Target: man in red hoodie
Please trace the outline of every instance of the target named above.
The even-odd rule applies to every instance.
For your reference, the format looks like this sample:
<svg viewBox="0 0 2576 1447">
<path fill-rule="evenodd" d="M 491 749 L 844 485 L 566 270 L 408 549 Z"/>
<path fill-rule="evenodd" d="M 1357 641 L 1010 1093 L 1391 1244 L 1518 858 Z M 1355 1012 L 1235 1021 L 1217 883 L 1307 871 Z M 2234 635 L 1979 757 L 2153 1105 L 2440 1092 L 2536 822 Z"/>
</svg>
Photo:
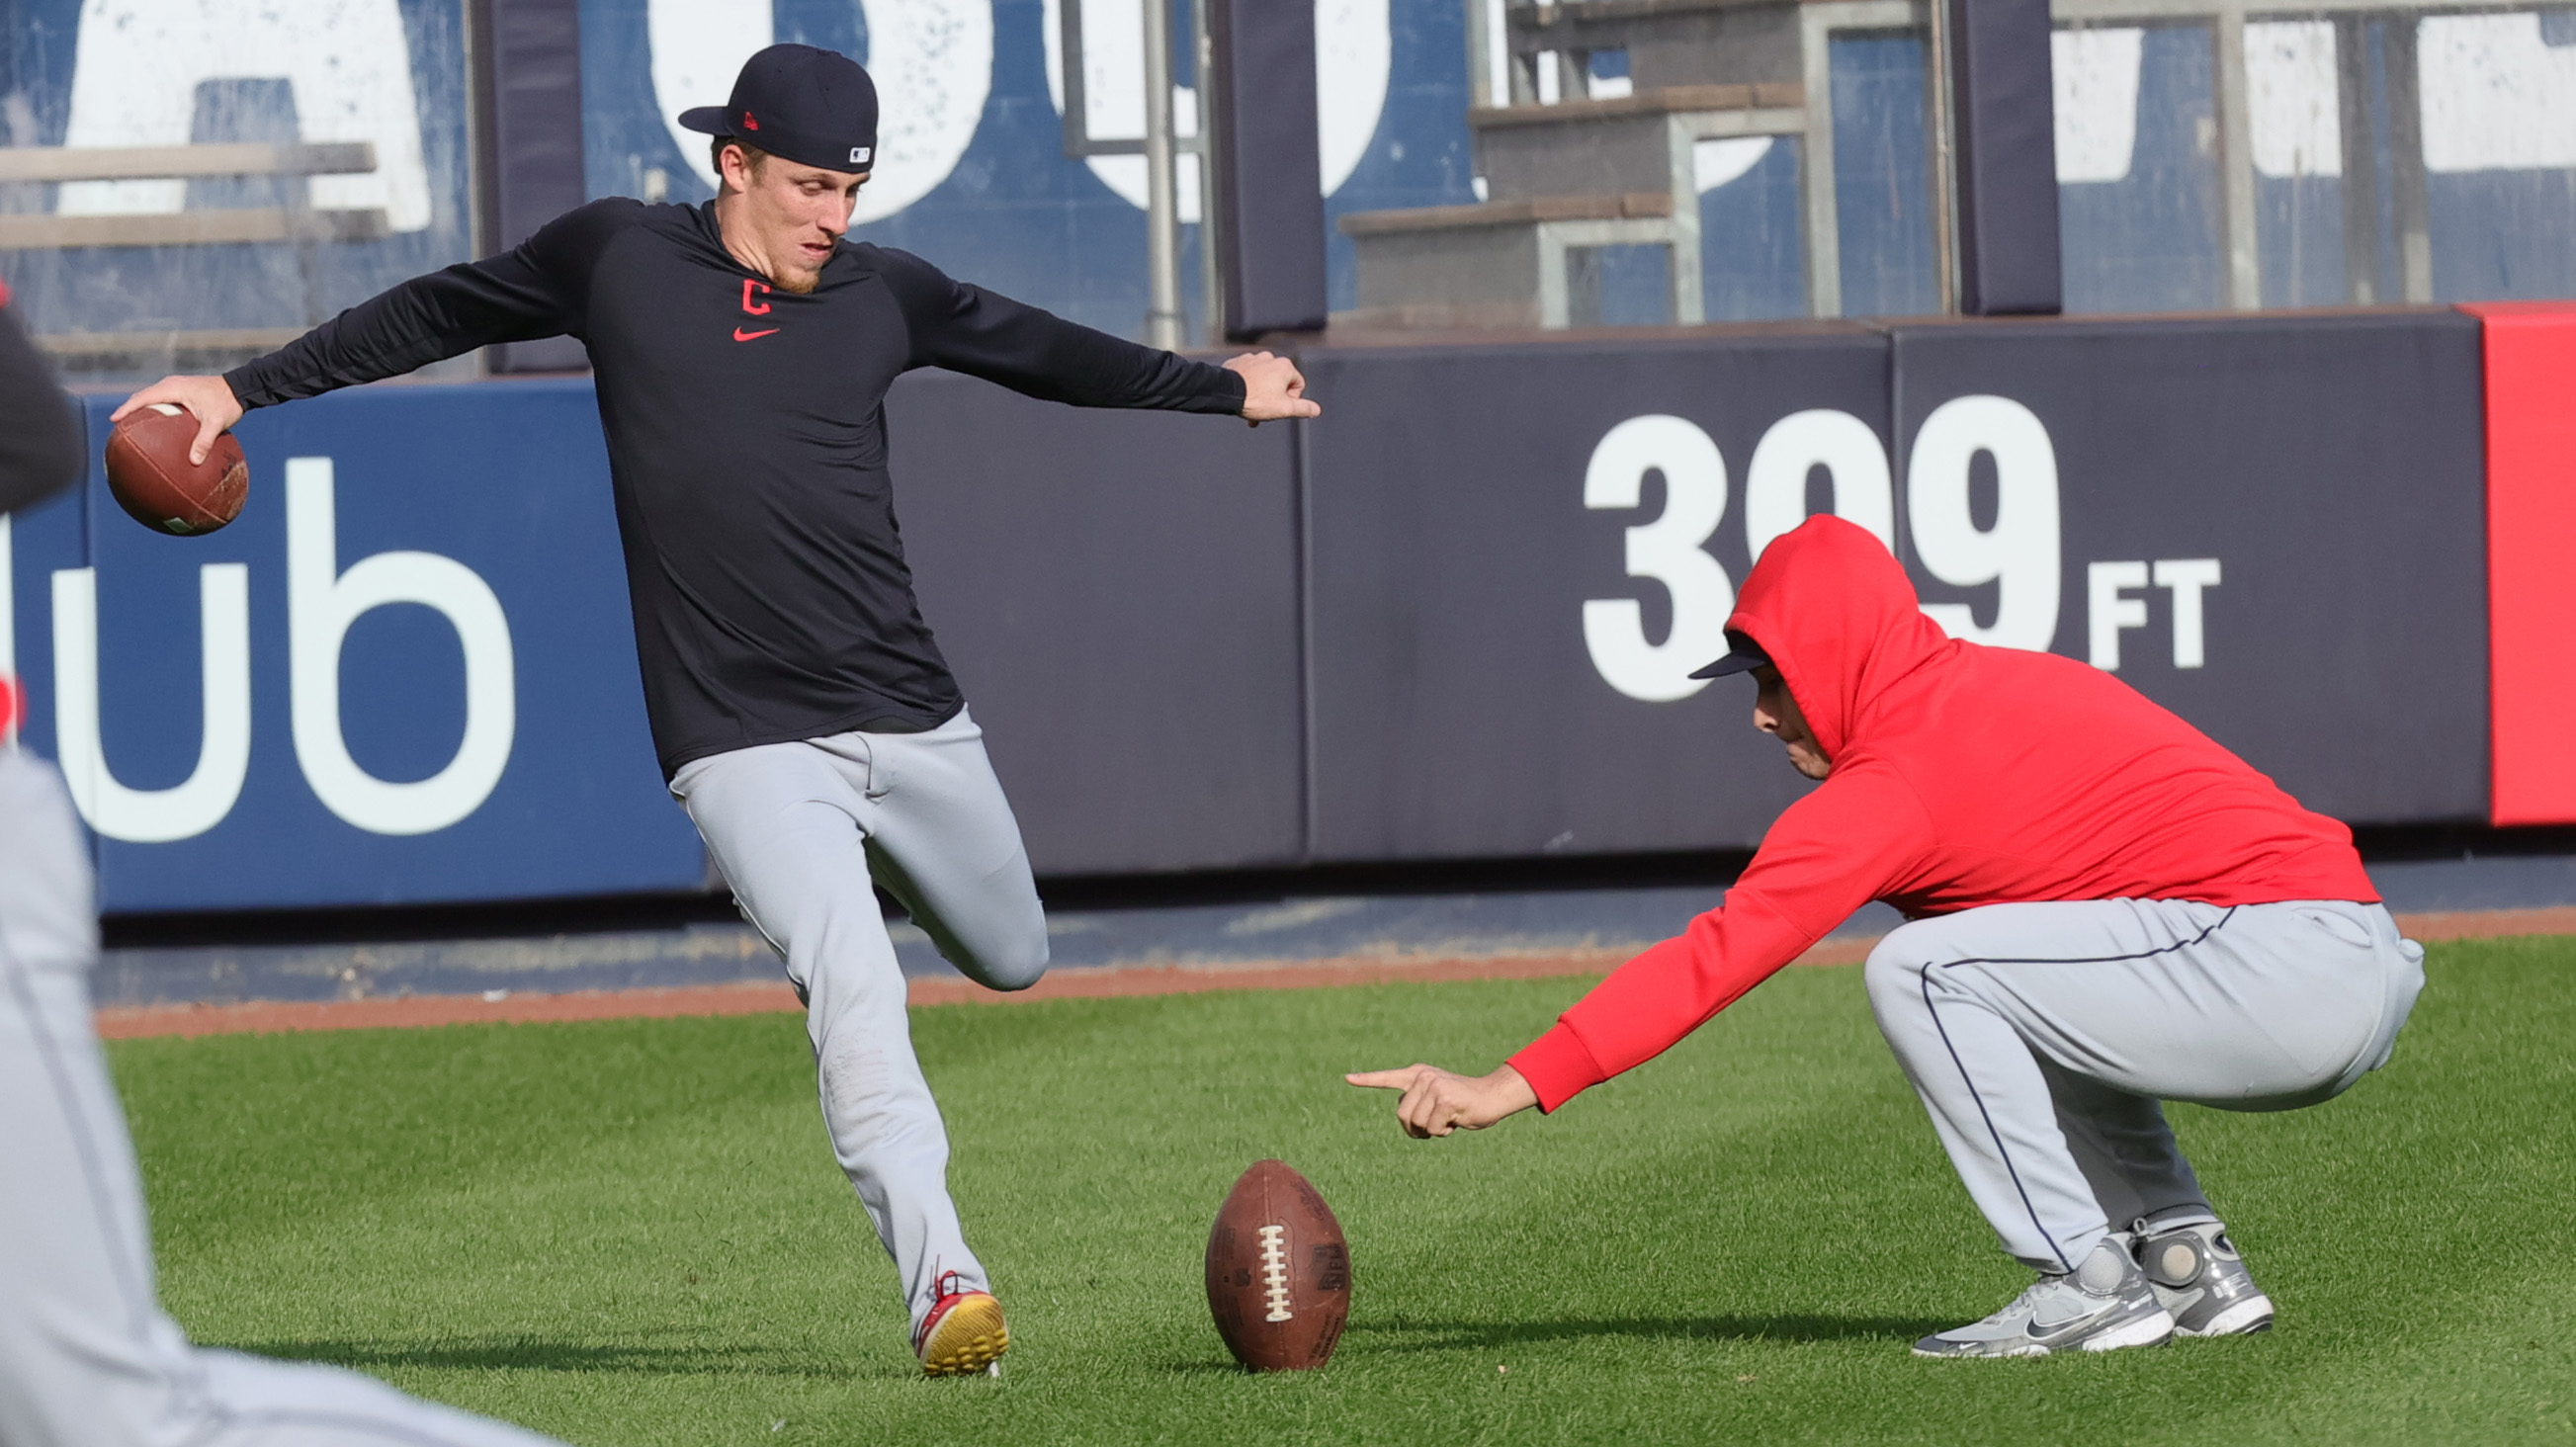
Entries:
<svg viewBox="0 0 2576 1447">
<path fill-rule="evenodd" d="M 1794 768 L 1824 785 L 1785 811 L 1721 906 L 1620 968 L 1493 1074 L 1469 1078 L 1426 1065 L 1349 1076 L 1353 1084 L 1403 1090 L 1399 1120 L 1417 1138 L 1483 1128 L 1532 1105 L 1550 1113 L 1581 1090 L 1657 1056 L 1875 899 L 1909 917 L 1873 950 L 1864 973 L 1873 1011 L 1965 1185 L 2007 1250 L 2041 1276 L 1993 1317 L 1922 1339 L 1918 1355 L 1991 1357 L 2107 1349 L 2267 1329 L 2274 1317 L 2166 1127 L 2164 1098 L 2248 1111 L 2321 1103 L 2383 1064 L 2423 982 L 2420 947 L 2399 937 L 2340 822 L 2306 811 L 2261 773 L 2111 676 L 2069 659 L 1953 640 L 1923 614 L 1899 564 L 1866 530 L 1821 516 L 1773 542 L 1749 574 L 1728 627 L 1731 653 L 1694 676 L 1756 675 L 1756 726 L 1784 742 Z"/>
</svg>

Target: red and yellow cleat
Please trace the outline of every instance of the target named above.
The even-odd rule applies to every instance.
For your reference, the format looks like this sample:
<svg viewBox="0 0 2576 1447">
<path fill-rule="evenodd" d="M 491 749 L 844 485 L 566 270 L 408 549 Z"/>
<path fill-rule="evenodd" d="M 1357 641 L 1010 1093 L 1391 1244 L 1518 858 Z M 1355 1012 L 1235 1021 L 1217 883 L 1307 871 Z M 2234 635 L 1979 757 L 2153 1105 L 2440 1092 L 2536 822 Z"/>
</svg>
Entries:
<svg viewBox="0 0 2576 1447">
<path fill-rule="evenodd" d="M 942 1295 L 915 1332 L 914 1348 L 926 1374 L 933 1376 L 976 1374 L 988 1370 L 1008 1348 L 1010 1340 L 1000 1303 L 991 1293 L 979 1290 L 950 1290 L 956 1283 L 956 1273 L 949 1273 L 941 1278 Z"/>
</svg>

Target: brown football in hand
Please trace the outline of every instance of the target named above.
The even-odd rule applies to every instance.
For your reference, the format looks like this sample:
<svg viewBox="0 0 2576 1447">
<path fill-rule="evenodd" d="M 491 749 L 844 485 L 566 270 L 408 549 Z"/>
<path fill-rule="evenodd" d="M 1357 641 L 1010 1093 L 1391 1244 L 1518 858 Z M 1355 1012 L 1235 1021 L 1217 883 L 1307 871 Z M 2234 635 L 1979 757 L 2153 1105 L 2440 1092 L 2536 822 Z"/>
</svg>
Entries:
<svg viewBox="0 0 2576 1447">
<path fill-rule="evenodd" d="M 181 535 L 201 534 L 222 528 L 238 516 L 246 499 L 249 474 L 242 448 L 229 432 L 217 436 L 203 464 L 191 464 L 187 455 L 198 431 L 198 419 L 174 404 L 156 403 L 140 408 L 116 425 L 104 453 L 110 489 L 128 515 L 158 531 Z"/>
<path fill-rule="evenodd" d="M 1263 1160 L 1250 1167 L 1237 1181 L 1216 1217 L 1206 1254 L 1206 1292 L 1218 1332 L 1235 1359 L 1253 1370 L 1294 1370 L 1320 1367 L 1329 1360 L 1349 1312 L 1351 1272 L 1346 1241 L 1329 1205 L 1303 1176 L 1279 1160 Z"/>
</svg>

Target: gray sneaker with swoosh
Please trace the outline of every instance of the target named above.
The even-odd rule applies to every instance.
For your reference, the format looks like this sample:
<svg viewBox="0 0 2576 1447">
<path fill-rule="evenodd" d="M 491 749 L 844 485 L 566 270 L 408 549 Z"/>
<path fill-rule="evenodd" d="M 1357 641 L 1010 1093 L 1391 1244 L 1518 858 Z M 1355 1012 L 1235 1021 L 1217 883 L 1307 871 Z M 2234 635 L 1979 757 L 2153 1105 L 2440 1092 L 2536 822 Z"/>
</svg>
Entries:
<svg viewBox="0 0 2576 1447">
<path fill-rule="evenodd" d="M 2273 1304 L 2256 1284 L 2222 1223 L 2206 1222 L 2153 1233 L 2141 1222 L 2135 1230 L 2133 1252 L 2155 1295 L 2175 1319 L 2178 1334 L 2189 1337 L 2258 1333 L 2270 1329 L 2276 1316 Z"/>
<path fill-rule="evenodd" d="M 1985 1319 L 1920 1339 L 1913 1347 L 1914 1355 L 1928 1357 L 2011 1357 L 2044 1355 L 2064 1351 L 2100 1351 L 2165 1344 L 2174 1336 L 2175 1322 L 2128 1251 L 2118 1241 L 2106 1237 L 2072 1273 L 2045 1273 L 2010 1304 Z"/>
</svg>

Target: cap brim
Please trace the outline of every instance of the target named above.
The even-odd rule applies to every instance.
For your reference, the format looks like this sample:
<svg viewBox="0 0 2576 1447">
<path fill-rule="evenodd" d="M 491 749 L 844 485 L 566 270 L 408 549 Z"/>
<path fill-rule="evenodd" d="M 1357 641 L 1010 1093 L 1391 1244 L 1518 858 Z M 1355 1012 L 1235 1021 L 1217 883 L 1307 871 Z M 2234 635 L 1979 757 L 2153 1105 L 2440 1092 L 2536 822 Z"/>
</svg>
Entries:
<svg viewBox="0 0 2576 1447">
<path fill-rule="evenodd" d="M 1688 675 L 1693 680 L 1712 679 L 1747 672 L 1769 665 L 1770 659 L 1758 652 L 1735 651 Z"/>
<path fill-rule="evenodd" d="M 731 134 L 733 129 L 728 119 L 725 108 L 720 106 L 695 107 L 681 112 L 677 118 L 679 124 L 686 129 L 704 134 L 719 136 Z"/>
</svg>

